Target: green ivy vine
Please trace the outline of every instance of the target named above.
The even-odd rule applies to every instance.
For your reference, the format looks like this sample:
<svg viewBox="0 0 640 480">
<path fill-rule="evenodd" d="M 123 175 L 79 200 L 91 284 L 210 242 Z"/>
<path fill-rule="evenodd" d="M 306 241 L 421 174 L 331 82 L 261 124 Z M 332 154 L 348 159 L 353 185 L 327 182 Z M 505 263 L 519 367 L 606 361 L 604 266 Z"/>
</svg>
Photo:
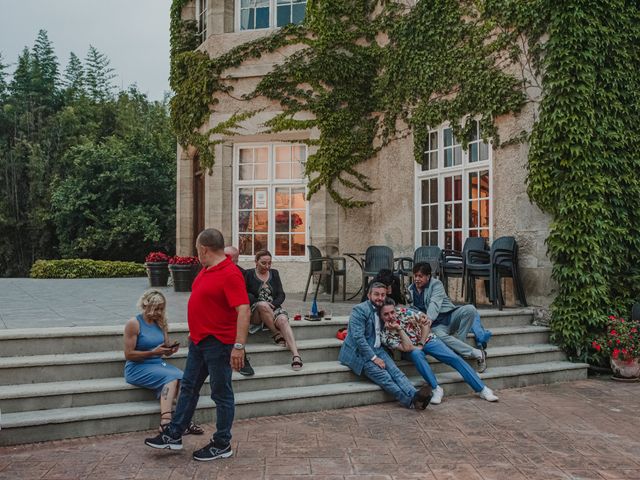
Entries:
<svg viewBox="0 0 640 480">
<path fill-rule="evenodd" d="M 398 138 L 413 134 L 415 158 L 419 163 L 429 129 L 449 120 L 456 134 L 465 144 L 474 120 L 479 118 L 484 136 L 500 145 L 494 122 L 498 116 L 519 111 L 526 100 L 524 82 L 516 67 L 524 57 L 531 62 L 532 73 L 541 78 L 542 94 L 538 118 L 530 137 L 528 192 L 533 202 L 553 216 L 547 246 L 559 292 L 552 305 L 552 327 L 555 339 L 573 355 L 586 358 L 590 335 L 601 326 L 604 315 L 612 311 L 626 312 L 632 300 L 640 300 L 640 71 L 640 17 L 638 3 L 628 0 L 566 0 L 419 0 L 411 9 L 391 0 L 308 0 L 305 24 L 283 28 L 268 36 L 239 46 L 216 58 L 196 50 L 195 23 L 182 21 L 179 14 L 189 0 L 173 0 L 171 24 L 171 84 L 175 94 L 171 101 L 173 125 L 180 144 L 197 148 L 203 166 L 211 168 L 215 161 L 212 135 L 233 135 L 245 120 L 256 113 L 250 106 L 209 130 L 204 129 L 220 98 L 234 89 L 224 71 L 290 44 L 301 47 L 261 80 L 253 92 L 243 98 L 248 101 L 260 96 L 279 102 L 282 111 L 265 124 L 272 132 L 318 129 L 319 137 L 305 142 L 316 147 L 305 165 L 310 197 L 324 187 L 337 204 L 350 209 L 368 204 L 366 193 L 373 190 L 361 164 L 376 155 L 383 146 Z"/>
</svg>

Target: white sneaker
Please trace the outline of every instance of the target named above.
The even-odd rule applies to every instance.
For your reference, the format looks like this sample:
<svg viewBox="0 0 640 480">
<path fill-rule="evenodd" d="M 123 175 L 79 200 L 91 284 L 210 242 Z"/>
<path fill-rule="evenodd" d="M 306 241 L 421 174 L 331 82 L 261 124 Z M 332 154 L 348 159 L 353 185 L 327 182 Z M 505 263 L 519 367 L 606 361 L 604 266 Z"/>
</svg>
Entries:
<svg viewBox="0 0 640 480">
<path fill-rule="evenodd" d="M 441 403 L 444 395 L 444 391 L 443 391 L 442 387 L 438 386 L 433 390 L 432 395 L 431 402 L 429 403 L 437 405 Z"/>
<path fill-rule="evenodd" d="M 481 392 L 479 392 L 479 397 L 490 402 L 497 402 L 499 399 L 493 392 L 492 390 L 485 386 Z"/>
</svg>

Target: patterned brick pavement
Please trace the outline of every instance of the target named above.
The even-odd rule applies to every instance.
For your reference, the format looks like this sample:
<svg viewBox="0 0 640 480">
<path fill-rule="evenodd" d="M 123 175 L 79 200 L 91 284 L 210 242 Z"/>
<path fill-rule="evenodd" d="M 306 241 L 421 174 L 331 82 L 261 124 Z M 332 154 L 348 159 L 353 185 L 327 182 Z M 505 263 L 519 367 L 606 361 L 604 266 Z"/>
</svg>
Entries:
<svg viewBox="0 0 640 480">
<path fill-rule="evenodd" d="M 70 440 L 0 449 L 0 479 L 135 479 L 170 480 L 193 479 L 288 479 L 314 480 L 467 479 L 483 480 L 498 479 L 640 479 L 640 384 L 623 384 L 601 379 L 591 379 L 586 381 L 501 391 L 499 404 L 491 404 L 472 396 L 448 398 L 440 405 L 430 407 L 424 412 L 408 411 L 393 403 L 340 410 L 238 421 L 234 425 L 234 458 L 204 463 L 191 461 L 191 452 L 206 442 L 206 437 L 185 437 L 185 449 L 180 452 L 159 452 L 144 446 L 143 439 L 149 432 Z M 207 435 L 212 433 L 212 425 L 206 425 Z"/>
</svg>

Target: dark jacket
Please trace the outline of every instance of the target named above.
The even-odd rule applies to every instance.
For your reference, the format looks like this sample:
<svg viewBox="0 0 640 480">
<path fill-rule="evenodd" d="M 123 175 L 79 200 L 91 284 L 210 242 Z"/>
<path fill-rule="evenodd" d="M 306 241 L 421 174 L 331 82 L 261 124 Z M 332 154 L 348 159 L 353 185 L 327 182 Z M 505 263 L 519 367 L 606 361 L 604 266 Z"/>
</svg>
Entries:
<svg viewBox="0 0 640 480">
<path fill-rule="evenodd" d="M 263 283 L 257 276 L 254 268 L 245 271 L 245 281 L 250 304 L 253 305 L 258 301 L 258 297 L 259 291 Z M 279 275 L 278 271 L 274 269 L 271 269 L 269 278 L 267 282 L 271 287 L 273 294 L 273 299 L 272 304 L 277 308 L 281 306 L 285 299 L 285 295 Z"/>
</svg>

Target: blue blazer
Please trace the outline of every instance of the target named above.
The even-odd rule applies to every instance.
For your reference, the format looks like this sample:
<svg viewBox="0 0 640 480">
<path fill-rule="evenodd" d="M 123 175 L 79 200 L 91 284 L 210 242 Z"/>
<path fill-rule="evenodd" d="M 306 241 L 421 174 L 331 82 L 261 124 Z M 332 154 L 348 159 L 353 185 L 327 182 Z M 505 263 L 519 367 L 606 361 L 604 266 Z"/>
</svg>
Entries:
<svg viewBox="0 0 640 480">
<path fill-rule="evenodd" d="M 425 307 L 427 316 L 432 320 L 436 319 L 440 313 L 446 313 L 456 308 L 447 295 L 441 281 L 432 277 L 422 293 L 423 300 Z M 412 294 L 417 291 L 415 284 L 412 284 L 410 289 Z M 411 305 L 415 305 L 413 299 L 411 301 Z"/>
<path fill-rule="evenodd" d="M 339 353 L 339 361 L 343 364 L 351 368 L 356 374 L 361 375 L 365 362 L 370 361 L 372 357 L 376 354 L 374 350 L 375 340 L 375 331 L 376 307 L 368 300 L 355 306 L 351 313 L 348 326 L 348 333 Z"/>
</svg>

